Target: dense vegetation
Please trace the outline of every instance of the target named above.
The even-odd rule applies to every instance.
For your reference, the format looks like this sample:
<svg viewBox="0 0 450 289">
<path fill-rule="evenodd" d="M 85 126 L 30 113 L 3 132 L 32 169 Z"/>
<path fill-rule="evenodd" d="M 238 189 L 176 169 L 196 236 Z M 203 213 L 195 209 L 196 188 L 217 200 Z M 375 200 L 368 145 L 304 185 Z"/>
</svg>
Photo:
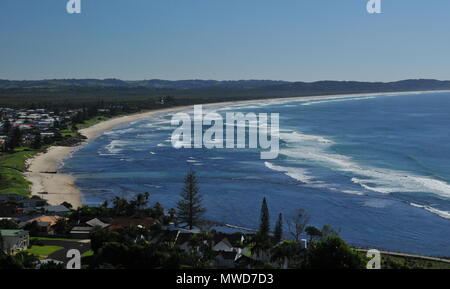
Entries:
<svg viewBox="0 0 450 289">
<path fill-rule="evenodd" d="M 301 96 L 356 93 L 389 92 L 427 90 L 443 90 L 450 89 L 450 81 L 426 80 L 407 80 L 387 83 L 375 82 L 331 81 L 323 81 L 307 83 L 299 82 L 267 81 L 263 80 L 233 81 L 192 80 L 178 81 L 155 80 L 141 81 L 124 81 L 113 79 L 101 80 L 54 80 L 32 81 L 14 81 L 0 80 L 0 106 L 19 107 L 46 107 L 77 108 L 97 104 L 104 106 L 109 105 L 124 105 L 130 108 L 151 109 L 160 106 L 160 97 L 171 96 L 164 105 L 168 106 L 199 103 L 252 99 Z"/>
</svg>

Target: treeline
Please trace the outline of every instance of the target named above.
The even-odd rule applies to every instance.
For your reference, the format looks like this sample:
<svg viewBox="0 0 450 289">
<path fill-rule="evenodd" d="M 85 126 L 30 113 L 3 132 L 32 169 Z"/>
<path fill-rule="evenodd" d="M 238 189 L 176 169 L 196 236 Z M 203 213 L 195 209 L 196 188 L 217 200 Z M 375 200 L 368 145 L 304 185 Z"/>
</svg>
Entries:
<svg viewBox="0 0 450 289">
<path fill-rule="evenodd" d="M 88 85 L 81 80 L 75 84 L 67 80 L 61 80 L 29 82 L 18 82 L 0 81 L 0 106 L 20 107 L 39 106 L 45 107 L 78 108 L 101 102 L 107 105 L 120 105 L 131 108 L 150 109 L 163 105 L 168 106 L 227 101 L 270 98 L 304 96 L 342 94 L 434 90 L 450 90 L 450 81 L 425 80 L 408 80 L 393 82 L 322 81 L 309 83 L 303 82 L 261 81 L 231 81 L 225 82 L 196 80 L 190 81 L 169 81 L 125 82 L 118 80 L 87 80 Z M 161 104 L 160 99 L 166 96 L 170 96 L 171 100 Z M 69 84 L 61 85 L 65 81 Z"/>
</svg>

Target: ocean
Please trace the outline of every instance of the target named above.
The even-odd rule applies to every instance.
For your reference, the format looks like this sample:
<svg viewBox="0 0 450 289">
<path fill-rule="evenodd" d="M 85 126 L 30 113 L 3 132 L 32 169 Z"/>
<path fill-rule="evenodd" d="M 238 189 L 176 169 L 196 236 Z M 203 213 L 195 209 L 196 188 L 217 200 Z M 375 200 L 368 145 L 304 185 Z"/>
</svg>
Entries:
<svg viewBox="0 0 450 289">
<path fill-rule="evenodd" d="M 166 208 L 175 207 L 183 186 L 183 178 L 189 169 L 194 169 L 197 173 L 207 219 L 249 228 L 257 228 L 262 198 L 267 198 L 273 226 L 279 212 L 287 219 L 300 207 L 310 215 L 310 224 L 319 227 L 329 225 L 338 230 L 343 239 L 355 246 L 435 256 L 450 256 L 450 92 L 445 92 L 340 96 L 253 102 L 207 108 L 222 113 L 229 112 L 280 113 L 280 153 L 277 159 L 261 161 L 258 149 L 176 149 L 172 147 L 170 139 L 175 126 L 170 125 L 171 115 L 163 114 L 117 127 L 105 133 L 83 146 L 64 162 L 60 171 L 75 176 L 84 204 L 97 205 L 116 196 L 133 198 L 136 193 L 149 192 L 151 205 L 158 201 Z M 285 237 L 289 237 L 288 228 L 284 227 Z"/>
</svg>

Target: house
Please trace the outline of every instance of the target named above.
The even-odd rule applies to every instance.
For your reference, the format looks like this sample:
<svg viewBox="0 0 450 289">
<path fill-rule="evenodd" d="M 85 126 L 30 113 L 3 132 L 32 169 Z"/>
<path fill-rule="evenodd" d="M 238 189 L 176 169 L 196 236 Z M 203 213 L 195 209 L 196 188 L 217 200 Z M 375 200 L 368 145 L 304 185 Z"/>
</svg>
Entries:
<svg viewBox="0 0 450 289">
<path fill-rule="evenodd" d="M 38 229 L 39 232 L 35 232 L 38 233 L 53 234 L 53 226 L 61 219 L 63 219 L 63 217 L 57 216 L 39 216 L 20 223 L 19 226 L 20 228 L 24 228 L 26 225 L 31 224 L 34 222 L 36 222 Z"/>
<path fill-rule="evenodd" d="M 233 252 L 237 252 L 241 254 L 243 254 L 241 246 L 245 239 L 243 234 L 232 234 L 216 233 L 214 236 L 214 243 L 212 250 L 215 251 Z"/>
<path fill-rule="evenodd" d="M 243 269 L 254 269 L 263 267 L 264 263 L 253 259 L 254 258 L 249 257 L 245 255 L 239 255 L 241 256 L 237 257 L 234 263 L 236 268 Z"/>
<path fill-rule="evenodd" d="M 0 202 L 10 202 L 14 203 L 20 201 L 28 199 L 24 196 L 16 194 L 0 194 Z"/>
<path fill-rule="evenodd" d="M 22 214 L 23 210 L 22 208 L 17 208 L 19 207 L 15 204 L 7 202 L 0 202 L 0 217 L 8 217 L 17 216 Z"/>
<path fill-rule="evenodd" d="M 44 207 L 38 209 L 42 209 L 45 212 L 53 215 L 64 216 L 69 212 L 70 212 L 70 209 L 62 205 L 57 205 L 59 206 L 42 206 Z"/>
<path fill-rule="evenodd" d="M 240 254 L 236 252 L 220 252 L 214 259 L 214 266 L 218 268 L 234 268 L 235 266 L 235 262 L 240 256 Z"/>
<path fill-rule="evenodd" d="M 26 199 L 18 201 L 17 202 L 18 205 L 22 208 L 27 211 L 32 211 L 36 210 L 36 208 L 44 206 L 48 205 L 46 204 L 48 203 L 44 200 L 39 198 L 29 198 L 31 199 Z"/>
<path fill-rule="evenodd" d="M 29 244 L 29 234 L 27 231 L 21 230 L 0 230 L 1 242 L 0 247 L 1 245 L 1 249 L 7 254 L 10 254 L 16 251 L 26 250 L 28 248 Z"/>
<path fill-rule="evenodd" d="M 42 139 L 47 138 L 52 138 L 56 135 L 52 132 L 45 132 L 47 133 L 42 132 L 41 134 L 40 132 L 40 136 Z"/>
<path fill-rule="evenodd" d="M 105 223 L 98 219 L 99 218 L 93 218 L 95 219 L 91 219 L 85 223 L 91 227 L 98 227 L 105 228 L 110 226 L 110 224 Z"/>
<path fill-rule="evenodd" d="M 193 235 L 192 233 L 187 233 L 179 231 L 178 232 L 175 241 L 175 242 L 179 247 L 181 249 L 186 252 L 190 252 L 192 249 L 190 245 Z"/>
<path fill-rule="evenodd" d="M 71 238 L 78 239 L 89 239 L 90 237 L 90 232 L 95 228 L 93 227 L 87 226 L 89 227 L 83 226 L 74 226 L 70 232 L 70 234 Z"/>
<path fill-rule="evenodd" d="M 113 231 L 117 231 L 125 228 L 129 226 L 141 226 L 145 228 L 149 228 L 160 223 L 159 220 L 158 220 L 151 218 L 137 218 L 121 217 L 117 217 L 119 218 L 115 218 L 110 221 L 110 226 L 107 227 L 108 230 Z"/>
</svg>

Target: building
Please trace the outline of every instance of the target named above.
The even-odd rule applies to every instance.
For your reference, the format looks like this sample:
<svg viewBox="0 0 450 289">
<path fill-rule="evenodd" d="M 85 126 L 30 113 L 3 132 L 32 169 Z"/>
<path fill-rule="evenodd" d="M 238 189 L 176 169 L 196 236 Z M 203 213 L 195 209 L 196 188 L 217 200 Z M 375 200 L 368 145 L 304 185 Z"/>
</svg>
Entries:
<svg viewBox="0 0 450 289">
<path fill-rule="evenodd" d="M 239 253 L 233 252 L 228 252 L 222 251 L 214 258 L 214 262 L 213 263 L 215 267 L 222 268 L 234 268 L 235 266 L 235 261 L 238 260 L 241 255 Z"/>
<path fill-rule="evenodd" d="M 0 247 L 1 245 L 1 248 L 5 253 L 10 254 L 16 251 L 20 251 L 25 250 L 28 248 L 29 244 L 29 234 L 27 231 L 21 230 L 0 230 L 1 242 Z"/>
<path fill-rule="evenodd" d="M 43 235 L 49 235 L 53 234 L 53 226 L 61 219 L 63 219 L 63 217 L 57 216 L 38 216 L 40 217 L 33 218 L 26 221 L 19 223 L 19 227 L 23 228 L 24 227 L 28 224 L 33 224 L 31 223 L 36 222 L 38 232 L 34 232 Z"/>
<path fill-rule="evenodd" d="M 90 233 L 94 228 L 95 227 L 90 227 L 74 226 L 70 232 L 70 237 L 76 239 L 89 239 L 90 237 Z"/>
<path fill-rule="evenodd" d="M 49 205 L 38 209 L 41 209 L 46 213 L 54 215 L 63 216 L 70 212 L 70 209 L 62 205 L 53 206 Z"/>
</svg>

